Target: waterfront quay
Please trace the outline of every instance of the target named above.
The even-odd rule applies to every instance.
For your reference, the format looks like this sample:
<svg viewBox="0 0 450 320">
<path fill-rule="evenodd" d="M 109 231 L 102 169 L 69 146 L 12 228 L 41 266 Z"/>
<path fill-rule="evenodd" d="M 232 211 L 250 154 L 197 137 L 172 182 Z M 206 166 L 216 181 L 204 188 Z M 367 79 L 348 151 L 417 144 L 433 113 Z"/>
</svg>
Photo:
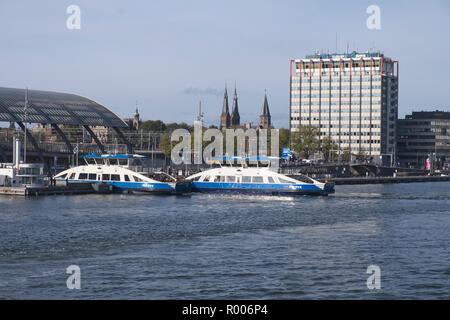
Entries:
<svg viewBox="0 0 450 320">
<path fill-rule="evenodd" d="M 86 194 L 105 193 L 109 193 L 113 190 L 107 186 L 95 185 L 91 183 L 74 183 L 72 184 L 40 186 L 32 186 L 10 187 L 0 187 L 0 195 L 21 196 L 39 196 L 62 195 L 79 195 Z"/>
</svg>

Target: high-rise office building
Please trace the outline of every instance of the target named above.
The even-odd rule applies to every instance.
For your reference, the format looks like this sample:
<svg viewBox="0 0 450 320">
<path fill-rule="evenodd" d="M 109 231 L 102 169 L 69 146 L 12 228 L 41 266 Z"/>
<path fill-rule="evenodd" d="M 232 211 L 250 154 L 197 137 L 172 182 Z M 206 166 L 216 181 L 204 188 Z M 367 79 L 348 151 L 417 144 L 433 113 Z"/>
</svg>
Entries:
<svg viewBox="0 0 450 320">
<path fill-rule="evenodd" d="M 387 155 L 394 161 L 395 157 L 396 129 L 396 123 L 398 115 L 398 62 L 379 53 L 371 52 L 361 53 L 354 52 L 343 54 L 313 54 L 303 59 L 291 60 L 290 65 L 290 131 L 296 132 L 300 126 L 312 126 L 318 128 L 321 140 L 328 136 L 334 141 L 340 151 L 347 150 L 354 154 L 364 155 L 372 157 Z"/>
</svg>

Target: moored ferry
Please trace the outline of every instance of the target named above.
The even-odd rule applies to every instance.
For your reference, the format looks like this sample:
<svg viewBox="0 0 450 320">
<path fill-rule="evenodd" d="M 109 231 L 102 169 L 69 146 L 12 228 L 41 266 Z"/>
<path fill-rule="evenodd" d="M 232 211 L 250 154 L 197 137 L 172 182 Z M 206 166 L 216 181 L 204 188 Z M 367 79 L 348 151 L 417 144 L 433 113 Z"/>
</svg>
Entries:
<svg viewBox="0 0 450 320">
<path fill-rule="evenodd" d="M 266 166 L 249 167 L 248 162 L 249 158 L 242 158 L 234 157 L 229 163 L 221 164 L 220 161 L 215 161 L 220 166 L 190 176 L 186 179 L 192 181 L 192 190 L 200 192 L 224 192 L 247 193 L 265 194 L 282 195 L 326 195 L 334 193 L 334 183 L 327 182 L 325 183 L 320 182 L 306 176 L 299 176 L 298 180 L 273 171 L 270 165 L 270 159 L 268 160 L 269 164 Z M 231 163 L 237 159 L 241 166 L 235 166 Z"/>
<path fill-rule="evenodd" d="M 116 155 L 102 155 L 90 154 L 83 157 L 87 165 L 77 166 L 66 170 L 55 176 L 55 180 L 66 181 L 70 183 L 85 183 L 106 184 L 111 186 L 115 192 L 139 193 L 143 192 L 147 193 L 168 194 L 181 194 L 190 192 L 190 181 L 177 181 L 173 177 L 166 175 L 166 181 L 159 181 L 148 177 L 140 173 L 134 171 L 128 168 L 134 159 L 139 159 L 143 156 L 118 154 Z"/>
</svg>

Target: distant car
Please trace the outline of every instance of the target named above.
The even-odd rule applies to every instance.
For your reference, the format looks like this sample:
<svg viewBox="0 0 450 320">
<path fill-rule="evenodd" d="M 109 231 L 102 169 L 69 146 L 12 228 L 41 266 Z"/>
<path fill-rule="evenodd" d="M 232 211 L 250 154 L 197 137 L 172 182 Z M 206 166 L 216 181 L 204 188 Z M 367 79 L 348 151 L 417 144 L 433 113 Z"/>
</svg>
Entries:
<svg viewBox="0 0 450 320">
<path fill-rule="evenodd" d="M 309 164 L 313 163 L 313 160 L 309 159 L 302 159 L 302 162 L 305 163 Z"/>
</svg>

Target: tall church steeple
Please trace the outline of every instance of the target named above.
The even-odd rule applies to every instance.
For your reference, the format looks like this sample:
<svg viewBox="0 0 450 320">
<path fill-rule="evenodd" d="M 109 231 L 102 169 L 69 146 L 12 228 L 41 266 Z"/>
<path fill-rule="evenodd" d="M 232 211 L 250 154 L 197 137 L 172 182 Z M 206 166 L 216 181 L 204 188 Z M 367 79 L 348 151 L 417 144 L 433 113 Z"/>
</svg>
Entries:
<svg viewBox="0 0 450 320">
<path fill-rule="evenodd" d="M 234 92 L 233 103 L 231 117 L 231 125 L 234 126 L 239 126 L 240 124 L 240 118 L 238 106 L 238 101 L 236 87 L 235 85 Z"/>
<path fill-rule="evenodd" d="M 136 101 L 136 106 L 135 113 L 132 120 L 132 125 L 134 130 L 139 130 L 140 128 L 141 121 L 140 116 L 138 109 L 138 101 Z"/>
<path fill-rule="evenodd" d="M 225 86 L 224 98 L 223 103 L 222 112 L 220 118 L 220 129 L 226 128 L 230 127 L 230 116 L 229 109 L 228 98 L 227 87 Z"/>
<path fill-rule="evenodd" d="M 259 127 L 263 129 L 269 129 L 271 126 L 271 117 L 268 103 L 267 98 L 267 94 L 265 91 L 264 103 L 263 101 L 262 111 L 260 117 Z"/>
</svg>

